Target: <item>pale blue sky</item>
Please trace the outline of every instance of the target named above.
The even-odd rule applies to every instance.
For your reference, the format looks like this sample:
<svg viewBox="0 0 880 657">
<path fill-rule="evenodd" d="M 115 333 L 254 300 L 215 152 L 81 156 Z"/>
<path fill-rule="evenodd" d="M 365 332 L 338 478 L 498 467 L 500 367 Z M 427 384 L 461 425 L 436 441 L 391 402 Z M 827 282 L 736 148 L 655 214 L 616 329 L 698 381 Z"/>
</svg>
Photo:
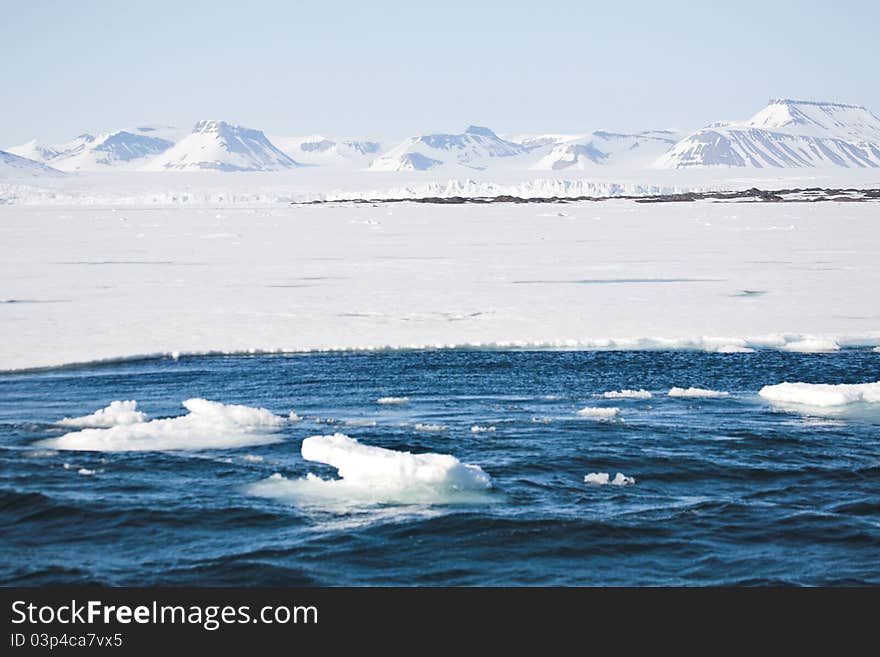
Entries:
<svg viewBox="0 0 880 657">
<path fill-rule="evenodd" d="M 293 135 L 317 133 L 386 138 L 439 130 L 459 131 L 470 123 L 487 125 L 500 132 L 578 132 L 590 129 L 694 128 L 715 120 L 748 117 L 774 96 L 859 103 L 880 115 L 879 50 L 880 2 L 811 2 L 726 2 L 700 9 L 697 2 L 472 1 L 248 2 L 0 0 L 4 25 L 0 34 L 0 147 L 37 137 L 50 143 L 82 133 L 148 123 L 169 123 L 188 127 L 200 118 L 221 118 L 277 134 Z"/>
</svg>

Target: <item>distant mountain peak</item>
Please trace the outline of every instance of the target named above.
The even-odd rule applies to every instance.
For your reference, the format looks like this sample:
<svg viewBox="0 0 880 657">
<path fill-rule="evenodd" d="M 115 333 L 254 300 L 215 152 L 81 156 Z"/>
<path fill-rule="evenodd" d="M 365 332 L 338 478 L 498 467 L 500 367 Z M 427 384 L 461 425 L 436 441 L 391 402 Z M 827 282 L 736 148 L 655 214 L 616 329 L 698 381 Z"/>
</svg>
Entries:
<svg viewBox="0 0 880 657">
<path fill-rule="evenodd" d="M 209 120 L 201 120 L 196 123 L 192 131 L 194 133 L 215 133 L 220 135 L 240 133 L 259 134 L 263 134 L 262 131 L 256 130 L 220 120 L 211 119 Z"/>
<path fill-rule="evenodd" d="M 829 107 L 847 109 L 866 110 L 865 106 L 826 101 L 807 100 L 784 98 L 773 98 L 768 101 L 768 105 L 800 105 L 822 107 Z"/>
<path fill-rule="evenodd" d="M 477 135 L 487 137 L 494 138 L 498 138 L 497 134 L 489 128 L 474 125 L 470 125 L 465 131 L 465 134 Z"/>
<path fill-rule="evenodd" d="M 373 170 L 393 171 L 412 170 L 422 171 L 446 165 L 482 170 L 499 159 L 522 155 L 528 151 L 523 145 L 505 140 L 488 128 L 471 125 L 462 134 L 435 133 L 412 137 L 373 161 L 369 168 Z"/>
<path fill-rule="evenodd" d="M 51 165 L 51 167 L 65 171 L 80 171 L 99 170 L 117 166 L 133 167 L 162 152 L 173 146 L 172 140 L 160 138 L 157 134 L 143 134 L 141 128 L 133 128 L 129 130 L 118 130 L 97 135 L 85 133 L 65 143 L 48 146 L 40 144 L 34 140 L 20 146 L 13 147 L 10 151 L 21 156 Z"/>
<path fill-rule="evenodd" d="M 215 119 L 198 121 L 190 134 L 148 164 L 147 168 L 157 170 L 268 171 L 296 167 L 301 165 L 275 146 L 262 131 L 241 126 Z"/>
<path fill-rule="evenodd" d="M 880 120 L 863 106 L 843 103 L 775 98 L 747 121 L 716 123 L 693 133 L 677 144 L 656 162 L 658 167 L 679 168 L 695 166 L 734 166 L 758 168 L 771 167 L 833 167 L 880 168 Z"/>
<path fill-rule="evenodd" d="M 18 178 L 52 176 L 60 176 L 65 175 L 60 171 L 55 169 L 41 162 L 17 155 L 6 151 L 0 150 L 0 179 L 5 178 Z"/>
</svg>

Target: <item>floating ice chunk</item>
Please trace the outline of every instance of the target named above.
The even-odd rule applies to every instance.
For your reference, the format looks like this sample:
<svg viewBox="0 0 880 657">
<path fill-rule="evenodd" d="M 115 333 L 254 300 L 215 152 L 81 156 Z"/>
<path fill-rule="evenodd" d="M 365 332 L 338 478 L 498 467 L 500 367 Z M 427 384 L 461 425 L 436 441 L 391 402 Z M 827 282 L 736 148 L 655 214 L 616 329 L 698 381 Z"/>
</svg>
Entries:
<svg viewBox="0 0 880 657">
<path fill-rule="evenodd" d="M 619 471 L 613 479 L 611 479 L 609 473 L 590 473 L 586 475 L 584 479 L 585 483 L 596 485 L 613 485 L 618 486 L 631 485 L 636 483 L 634 478 L 626 476 Z"/>
<path fill-rule="evenodd" d="M 585 476 L 585 483 L 588 483 L 598 485 L 605 485 L 609 483 L 609 473 L 590 473 Z"/>
<path fill-rule="evenodd" d="M 872 351 L 872 352 L 876 353 L 880 353 L 880 346 L 876 346 Z"/>
<path fill-rule="evenodd" d="M 297 422 L 302 421 L 303 418 L 296 413 L 295 411 L 291 411 L 288 416 L 288 421 L 293 422 Z"/>
<path fill-rule="evenodd" d="M 764 398 L 774 402 L 804 405 L 814 407 L 836 407 L 859 403 L 868 403 L 873 404 L 880 403 L 880 382 L 857 384 L 824 384 L 794 383 L 785 382 L 780 384 L 765 386 L 760 390 L 759 395 Z"/>
<path fill-rule="evenodd" d="M 377 399 L 375 403 L 382 405 L 397 405 L 406 404 L 410 401 L 409 397 L 382 397 Z"/>
<path fill-rule="evenodd" d="M 352 506 L 392 502 L 407 504 L 430 504 L 472 501 L 485 501 L 484 495 L 492 486 L 491 478 L 479 466 L 462 463 L 451 455 L 427 453 L 417 454 L 365 445 L 346 435 L 338 434 L 308 437 L 303 441 L 301 451 L 304 459 L 333 466 L 337 469 L 340 479 L 326 480 L 311 474 L 301 479 L 288 479 L 277 473 L 249 487 L 250 494 L 308 505 L 342 506 L 344 510 Z"/>
<path fill-rule="evenodd" d="M 202 399 L 195 398 L 183 401 L 183 406 L 190 411 L 187 415 L 101 429 L 93 428 L 66 434 L 58 438 L 41 441 L 41 446 L 65 450 L 109 451 L 146 451 L 220 449 L 271 443 L 281 439 L 277 434 L 286 420 L 263 408 L 256 408 L 240 405 L 227 405 Z"/>
<path fill-rule="evenodd" d="M 652 393 L 643 389 L 636 390 L 626 389 L 618 391 L 611 391 L 602 393 L 600 396 L 604 398 L 611 399 L 625 398 L 636 399 L 647 399 L 652 398 Z"/>
<path fill-rule="evenodd" d="M 58 426 L 73 427 L 105 428 L 122 425 L 129 425 L 144 422 L 147 418 L 146 414 L 137 410 L 137 402 L 133 400 L 126 401 L 114 401 L 108 406 L 90 415 L 70 418 L 66 417 L 56 423 Z"/>
<path fill-rule="evenodd" d="M 84 468 L 80 468 L 77 472 L 79 475 L 83 475 L 87 476 L 96 474 L 96 470 L 93 470 Z"/>
<path fill-rule="evenodd" d="M 440 432 L 444 431 L 448 429 L 447 425 L 437 424 L 428 424 L 418 423 L 413 426 L 417 431 L 428 432 Z"/>
<path fill-rule="evenodd" d="M 475 425 L 471 427 L 470 431 L 476 434 L 478 433 L 493 432 L 497 431 L 495 426 L 489 426 Z"/>
<path fill-rule="evenodd" d="M 839 351 L 839 345 L 835 340 L 811 338 L 805 338 L 800 340 L 789 342 L 779 348 L 780 350 L 789 352 L 802 353 L 829 353 Z"/>
<path fill-rule="evenodd" d="M 475 465 L 462 464 L 456 457 L 443 454 L 414 454 L 361 444 L 356 440 L 344 434 L 337 433 L 329 436 L 312 436 L 303 441 L 301 451 L 304 459 L 327 464 L 336 468 L 343 480 L 387 487 L 422 485 L 440 486 L 459 490 L 486 489 L 491 487 L 491 479 L 482 469 Z"/>
<path fill-rule="evenodd" d="M 730 394 L 728 392 L 692 387 L 685 389 L 677 387 L 674 387 L 669 390 L 668 395 L 670 397 L 689 398 L 715 398 L 726 397 Z"/>
<path fill-rule="evenodd" d="M 578 416 L 596 420 L 609 420 L 617 417 L 620 413 L 620 409 L 616 407 L 586 407 L 577 411 Z"/>
</svg>

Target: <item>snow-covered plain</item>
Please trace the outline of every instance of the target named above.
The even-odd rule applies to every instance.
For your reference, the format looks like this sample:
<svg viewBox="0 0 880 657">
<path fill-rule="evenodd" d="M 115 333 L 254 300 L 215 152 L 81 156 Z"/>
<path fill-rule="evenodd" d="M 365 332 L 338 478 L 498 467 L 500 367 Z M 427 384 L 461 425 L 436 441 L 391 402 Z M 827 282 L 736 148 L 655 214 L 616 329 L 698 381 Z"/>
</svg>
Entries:
<svg viewBox="0 0 880 657">
<path fill-rule="evenodd" d="M 685 348 L 732 352 L 766 347 L 826 351 L 850 344 L 880 345 L 880 234 L 876 203 L 683 203 L 641 204 L 625 200 L 556 205 L 506 204 L 441 206 L 406 203 L 173 207 L 0 206 L 0 370 L 25 369 L 153 354 L 464 346 L 629 349 Z"/>
</svg>

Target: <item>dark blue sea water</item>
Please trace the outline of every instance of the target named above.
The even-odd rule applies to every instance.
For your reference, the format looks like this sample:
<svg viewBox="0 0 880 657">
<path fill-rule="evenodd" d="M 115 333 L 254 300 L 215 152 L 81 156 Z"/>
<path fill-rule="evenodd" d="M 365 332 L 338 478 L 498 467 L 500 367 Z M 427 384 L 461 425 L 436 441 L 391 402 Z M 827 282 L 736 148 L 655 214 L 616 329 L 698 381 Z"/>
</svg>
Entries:
<svg viewBox="0 0 880 657">
<path fill-rule="evenodd" d="M 880 419 L 868 412 L 825 417 L 775 409 L 756 394 L 762 386 L 785 381 L 856 383 L 880 380 L 880 355 L 863 349 L 832 354 L 640 352 L 499 352 L 459 351 L 165 359 L 0 377 L 0 583 L 7 585 L 94 583 L 114 585 L 603 585 L 880 584 Z M 373 502 L 348 498 L 345 487 L 327 505 L 298 503 L 296 496 L 255 496 L 251 487 L 278 472 L 293 482 L 311 473 L 333 479 L 335 468 L 302 460 L 299 448 L 304 437 L 338 431 L 367 444 L 396 450 L 445 453 L 481 467 L 493 478 L 495 488 L 474 498 Z M 273 444 L 214 450 L 165 452 L 79 452 L 50 450 L 36 444 L 67 431 L 52 424 L 63 417 L 87 415 L 115 400 L 134 399 L 152 418 L 185 414 L 181 401 L 194 397 L 264 408 L 285 416 L 294 409 L 304 420 L 285 424 Z M 682 399 L 665 396 L 671 386 L 697 386 L 731 393 L 723 399 Z M 617 406 L 621 413 L 616 421 L 594 421 L 575 414 L 583 406 Z M 626 486 L 587 484 L 586 473 L 623 473 L 637 482 Z M 650 390 L 652 399 L 598 399 L 595 394 L 625 388 Z M 377 397 L 406 395 L 409 404 L 380 406 Z M 473 425 L 496 427 L 494 432 L 472 433 Z M 415 424 L 446 426 L 434 431 L 416 430 Z"/>
</svg>

